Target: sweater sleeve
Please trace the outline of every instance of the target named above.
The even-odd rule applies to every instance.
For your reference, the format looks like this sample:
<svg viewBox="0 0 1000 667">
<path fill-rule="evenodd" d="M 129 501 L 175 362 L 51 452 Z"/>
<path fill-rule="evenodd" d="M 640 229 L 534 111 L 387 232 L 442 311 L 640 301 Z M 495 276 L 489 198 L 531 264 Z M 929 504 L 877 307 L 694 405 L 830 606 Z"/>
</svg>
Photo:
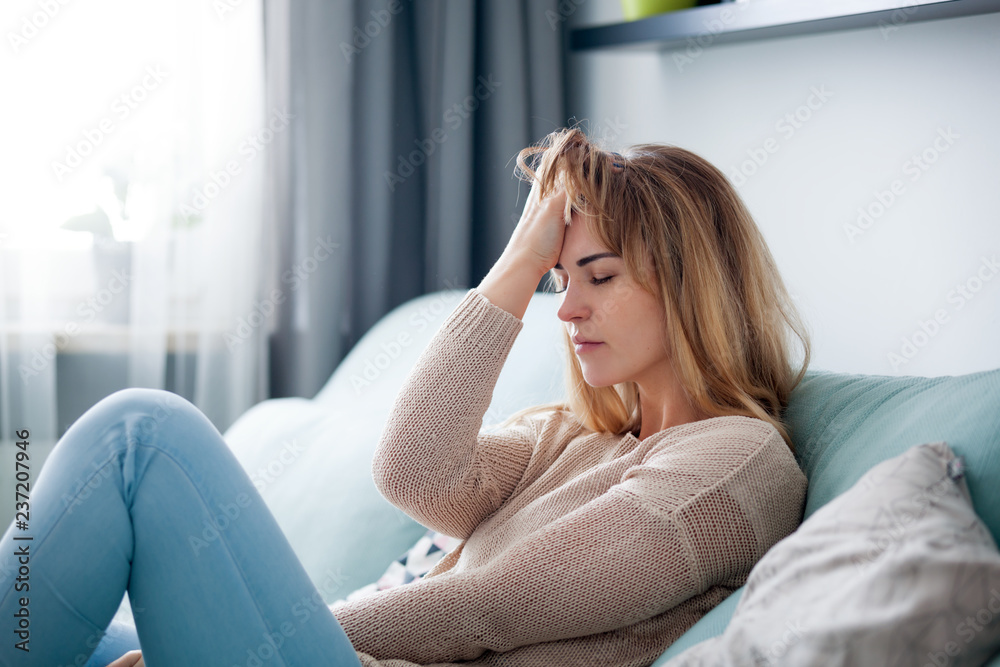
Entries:
<svg viewBox="0 0 1000 667">
<path fill-rule="evenodd" d="M 372 471 L 377 488 L 389 500 L 420 523 L 445 534 L 464 539 L 508 497 L 524 473 L 537 439 L 532 420 L 524 420 L 510 429 L 495 434 L 479 434 L 496 382 L 523 321 L 489 301 L 475 289 L 471 289 L 438 329 L 398 394 L 373 459 Z"/>
<path fill-rule="evenodd" d="M 720 583 L 737 587 L 767 548 L 798 525 L 805 488 L 804 477 L 781 438 L 771 429 L 772 437 L 756 438 L 730 449 L 725 438 L 702 437 L 676 443 L 631 469 L 620 483 L 552 523 L 520 540 L 492 561 L 474 569 L 450 572 L 363 598 L 333 610 L 356 649 L 379 659 L 404 659 L 420 664 L 475 659 L 486 651 L 505 652 L 518 647 L 618 630 L 656 616 Z"/>
</svg>

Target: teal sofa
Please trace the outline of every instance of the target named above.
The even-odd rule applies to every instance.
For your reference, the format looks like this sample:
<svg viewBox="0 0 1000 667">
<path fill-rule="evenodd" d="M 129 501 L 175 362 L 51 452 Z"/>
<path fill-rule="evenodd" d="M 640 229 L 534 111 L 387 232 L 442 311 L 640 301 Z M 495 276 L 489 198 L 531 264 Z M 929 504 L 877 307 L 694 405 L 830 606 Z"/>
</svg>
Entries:
<svg viewBox="0 0 1000 667">
<path fill-rule="evenodd" d="M 427 531 L 379 496 L 370 478 L 370 462 L 383 425 L 399 388 L 434 332 L 465 294 L 465 290 L 447 290 L 418 297 L 387 314 L 355 346 L 314 399 L 292 398 L 267 400 L 251 409 L 226 431 L 225 438 L 256 484 L 323 596 L 331 603 L 378 579 L 387 566 Z M 1000 370 L 943 378 L 865 376 L 811 370 L 794 393 L 787 413 L 797 457 L 809 480 L 805 517 L 846 490 L 872 466 L 919 443 L 944 440 L 967 462 L 967 481 L 975 508 L 997 540 L 1000 528 Z M 539 293 L 532 298 L 519 335 L 499 379 L 483 425 L 488 429 L 519 408 L 563 397 L 563 358 L 556 295 Z M 692 627 L 654 665 L 661 665 L 694 644 L 723 632 L 741 595 L 741 588 Z"/>
</svg>

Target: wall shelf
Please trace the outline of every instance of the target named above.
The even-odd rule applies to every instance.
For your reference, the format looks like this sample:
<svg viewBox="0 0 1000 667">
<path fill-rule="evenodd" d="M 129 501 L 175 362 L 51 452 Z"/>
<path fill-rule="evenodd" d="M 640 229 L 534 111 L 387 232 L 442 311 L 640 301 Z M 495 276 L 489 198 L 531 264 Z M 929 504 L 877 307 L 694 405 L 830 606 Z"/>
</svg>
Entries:
<svg viewBox="0 0 1000 667">
<path fill-rule="evenodd" d="M 914 22 L 1000 12 L 1000 0 L 752 0 L 743 2 L 707 5 L 666 13 L 635 21 L 573 29 L 570 35 L 570 48 L 576 51 L 615 48 L 622 49 L 663 50 L 728 43 L 860 28 L 881 27 L 888 29 Z"/>
</svg>

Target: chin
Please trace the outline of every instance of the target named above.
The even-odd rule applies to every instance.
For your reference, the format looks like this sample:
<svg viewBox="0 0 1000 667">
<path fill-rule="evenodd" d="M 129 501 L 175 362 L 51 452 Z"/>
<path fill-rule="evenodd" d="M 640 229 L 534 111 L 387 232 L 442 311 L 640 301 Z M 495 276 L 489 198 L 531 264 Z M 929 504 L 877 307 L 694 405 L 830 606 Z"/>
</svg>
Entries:
<svg viewBox="0 0 1000 667">
<path fill-rule="evenodd" d="M 587 367 L 581 368 L 584 380 L 592 387 L 597 388 L 614 385 L 622 380 L 614 377 L 610 377 L 606 374 L 592 371 L 588 372 Z"/>
</svg>

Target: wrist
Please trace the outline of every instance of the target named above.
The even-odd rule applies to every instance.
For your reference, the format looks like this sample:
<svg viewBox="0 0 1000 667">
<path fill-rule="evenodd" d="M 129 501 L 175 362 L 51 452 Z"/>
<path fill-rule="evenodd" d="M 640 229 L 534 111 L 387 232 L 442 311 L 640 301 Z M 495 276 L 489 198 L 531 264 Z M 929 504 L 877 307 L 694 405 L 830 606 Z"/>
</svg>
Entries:
<svg viewBox="0 0 1000 667">
<path fill-rule="evenodd" d="M 511 253 L 505 250 L 495 264 L 494 268 L 511 275 L 523 277 L 526 281 L 531 282 L 535 285 L 548 273 L 548 269 L 540 265 L 538 258 L 525 253 Z"/>
<path fill-rule="evenodd" d="M 505 253 L 494 265 L 476 289 L 495 305 L 506 310 L 519 319 L 523 319 L 527 306 L 539 283 L 546 272 L 528 258 L 521 256 L 509 256 Z"/>
</svg>

